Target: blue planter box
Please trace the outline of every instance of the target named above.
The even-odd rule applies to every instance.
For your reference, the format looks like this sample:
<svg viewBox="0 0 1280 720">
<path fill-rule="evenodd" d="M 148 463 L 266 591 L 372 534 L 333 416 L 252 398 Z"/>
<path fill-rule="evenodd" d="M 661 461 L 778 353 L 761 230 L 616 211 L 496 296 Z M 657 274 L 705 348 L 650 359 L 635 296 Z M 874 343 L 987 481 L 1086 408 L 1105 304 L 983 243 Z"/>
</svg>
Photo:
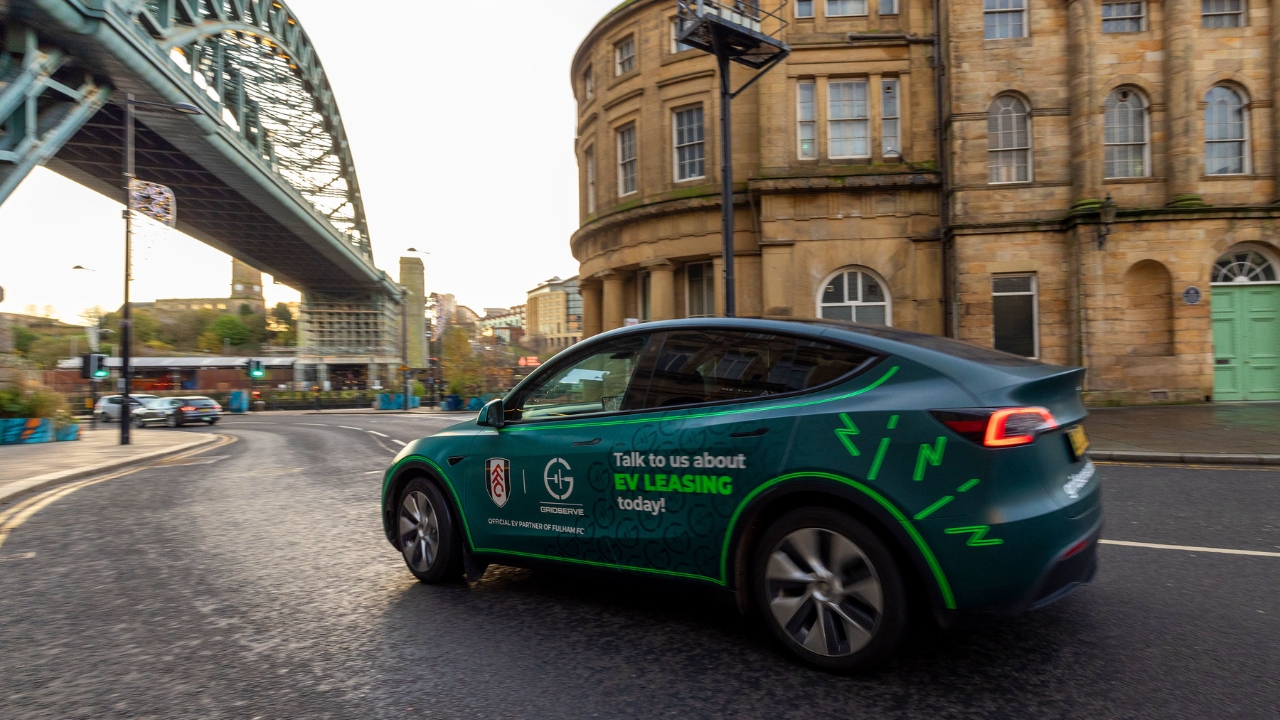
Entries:
<svg viewBox="0 0 1280 720">
<path fill-rule="evenodd" d="M 8 419 L 0 419 L 0 445 L 9 444 L 20 444 L 39 443 L 59 441 L 73 441 L 79 439 L 79 426 L 75 424 L 68 425 L 61 428 L 55 428 L 53 420 L 46 418 L 12 418 Z"/>
</svg>

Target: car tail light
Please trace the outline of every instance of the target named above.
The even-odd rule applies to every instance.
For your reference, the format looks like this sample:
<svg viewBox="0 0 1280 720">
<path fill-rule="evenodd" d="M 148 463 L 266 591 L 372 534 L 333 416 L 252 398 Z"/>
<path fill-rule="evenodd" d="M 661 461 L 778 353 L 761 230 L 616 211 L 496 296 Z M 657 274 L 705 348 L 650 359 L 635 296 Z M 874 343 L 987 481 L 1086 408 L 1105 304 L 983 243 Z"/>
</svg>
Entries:
<svg viewBox="0 0 1280 720">
<path fill-rule="evenodd" d="M 197 409 L 193 406 L 183 406 L 179 409 L 184 412 L 193 412 Z"/>
<path fill-rule="evenodd" d="M 215 402 L 213 405 L 213 409 L 217 411 L 221 411 L 223 407 L 219 404 Z"/>
<path fill-rule="evenodd" d="M 937 410 L 931 412 L 935 417 L 954 432 L 971 441 L 992 448 L 1019 446 L 1032 443 L 1040 432 L 1058 427 L 1056 420 L 1045 407 L 1017 407 L 1015 408 L 959 410 Z"/>
</svg>

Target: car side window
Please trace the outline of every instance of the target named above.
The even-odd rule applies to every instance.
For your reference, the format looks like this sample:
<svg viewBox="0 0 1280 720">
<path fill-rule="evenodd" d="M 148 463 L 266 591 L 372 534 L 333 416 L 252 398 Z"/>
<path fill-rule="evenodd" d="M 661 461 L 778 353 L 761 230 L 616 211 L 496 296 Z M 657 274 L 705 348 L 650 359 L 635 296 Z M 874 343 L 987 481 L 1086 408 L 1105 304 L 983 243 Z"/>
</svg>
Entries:
<svg viewBox="0 0 1280 720">
<path fill-rule="evenodd" d="M 552 370 L 543 381 L 525 391 L 515 401 L 513 420 L 540 419 L 633 409 L 639 405 L 634 391 L 628 393 L 648 340 L 648 336 L 627 336 L 616 340 L 566 366 Z"/>
<path fill-rule="evenodd" d="M 876 356 L 871 352 L 809 339 L 755 332 L 708 330 L 682 330 L 663 333 L 654 343 L 661 341 L 643 407 L 660 408 L 702 403 L 749 399 L 805 390 L 823 385 L 852 373 Z"/>
</svg>

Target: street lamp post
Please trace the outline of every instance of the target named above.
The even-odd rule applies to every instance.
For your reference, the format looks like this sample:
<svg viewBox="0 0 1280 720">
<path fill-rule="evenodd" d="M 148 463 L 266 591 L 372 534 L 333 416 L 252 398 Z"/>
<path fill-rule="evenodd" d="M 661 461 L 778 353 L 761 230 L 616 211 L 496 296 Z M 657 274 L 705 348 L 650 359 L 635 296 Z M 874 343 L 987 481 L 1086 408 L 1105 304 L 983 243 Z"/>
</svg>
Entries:
<svg viewBox="0 0 1280 720">
<path fill-rule="evenodd" d="M 125 244 L 124 295 L 121 324 L 121 421 L 120 445 L 130 445 L 130 424 L 131 356 L 132 328 L 130 294 L 131 266 L 132 218 L 135 172 L 135 142 L 134 106 L 150 107 L 186 115 L 200 115 L 205 114 L 197 106 L 185 103 L 167 104 L 136 100 L 132 93 L 127 93 L 124 105 L 124 196 Z"/>
<path fill-rule="evenodd" d="M 677 0 L 678 19 L 677 40 L 681 43 L 714 55 L 717 59 L 720 90 L 721 195 L 724 316 L 733 318 L 736 314 L 734 252 L 734 228 L 731 101 L 789 55 L 790 49 L 780 36 L 786 22 L 778 15 L 759 8 L 759 0 Z M 758 71 L 744 85 L 733 91 L 729 70 L 731 61 Z M 775 25 L 773 29 L 765 29 L 765 24 Z"/>
</svg>

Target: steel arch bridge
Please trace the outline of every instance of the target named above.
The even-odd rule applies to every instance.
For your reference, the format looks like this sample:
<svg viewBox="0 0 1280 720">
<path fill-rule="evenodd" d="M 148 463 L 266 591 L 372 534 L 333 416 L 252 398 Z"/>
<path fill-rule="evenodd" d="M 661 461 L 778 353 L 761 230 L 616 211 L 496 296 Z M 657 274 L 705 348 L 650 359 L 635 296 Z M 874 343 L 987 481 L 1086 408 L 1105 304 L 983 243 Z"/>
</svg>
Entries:
<svg viewBox="0 0 1280 720">
<path fill-rule="evenodd" d="M 372 297 L 399 297 L 399 289 L 374 263 L 354 161 L 334 95 L 314 47 L 298 19 L 281 0 L 0 0 L 0 204 L 35 166 L 42 165 L 115 199 L 122 196 L 123 112 L 120 106 L 127 92 L 146 102 L 195 104 L 205 112 L 201 117 L 137 112 L 137 177 L 172 187 L 178 198 L 178 229 L 255 266 L 300 290 L 330 293 L 370 293 Z"/>
</svg>

